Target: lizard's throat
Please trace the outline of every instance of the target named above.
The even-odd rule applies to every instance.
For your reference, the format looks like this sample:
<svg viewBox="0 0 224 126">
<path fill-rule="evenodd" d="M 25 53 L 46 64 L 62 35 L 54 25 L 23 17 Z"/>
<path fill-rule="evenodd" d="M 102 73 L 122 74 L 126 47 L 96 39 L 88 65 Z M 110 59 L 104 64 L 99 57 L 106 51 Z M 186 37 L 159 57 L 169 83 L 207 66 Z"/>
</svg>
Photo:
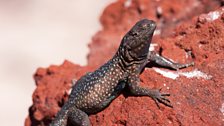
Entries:
<svg viewBox="0 0 224 126">
<path fill-rule="evenodd" d="M 125 68 L 125 69 L 134 65 L 139 64 L 143 64 L 147 58 L 148 53 L 145 53 L 145 55 L 143 55 L 136 57 L 132 56 L 129 51 L 124 51 L 123 53 L 119 51 L 118 51 L 116 55 L 117 56 L 119 57 L 119 66 L 120 64 L 121 68 Z"/>
</svg>

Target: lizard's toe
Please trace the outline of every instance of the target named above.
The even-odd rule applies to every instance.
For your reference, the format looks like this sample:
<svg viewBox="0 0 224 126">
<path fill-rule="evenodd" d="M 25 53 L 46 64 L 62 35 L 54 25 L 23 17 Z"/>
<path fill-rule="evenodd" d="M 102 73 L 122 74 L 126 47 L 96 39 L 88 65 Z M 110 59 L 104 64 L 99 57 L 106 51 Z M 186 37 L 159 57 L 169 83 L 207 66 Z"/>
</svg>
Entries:
<svg viewBox="0 0 224 126">
<path fill-rule="evenodd" d="M 160 103 L 161 103 L 167 106 L 172 108 L 173 106 L 172 107 L 170 100 L 165 96 L 170 96 L 170 94 L 166 93 L 160 93 L 160 89 L 156 91 L 154 95 L 153 99 L 156 103 L 156 104 L 160 109 L 159 104 Z"/>
</svg>

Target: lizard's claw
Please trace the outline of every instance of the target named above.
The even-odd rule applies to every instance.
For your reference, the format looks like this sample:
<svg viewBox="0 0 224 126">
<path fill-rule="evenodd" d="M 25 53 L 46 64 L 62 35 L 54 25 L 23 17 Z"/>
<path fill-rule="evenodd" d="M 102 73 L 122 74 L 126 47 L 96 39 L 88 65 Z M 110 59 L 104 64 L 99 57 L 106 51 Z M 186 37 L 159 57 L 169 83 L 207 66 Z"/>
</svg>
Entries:
<svg viewBox="0 0 224 126">
<path fill-rule="evenodd" d="M 179 69 L 186 68 L 192 66 L 194 66 L 194 62 L 189 63 L 183 64 L 178 63 L 174 63 L 174 64 L 170 66 L 177 71 L 179 71 Z"/>
<path fill-rule="evenodd" d="M 171 95 L 166 93 L 162 94 L 164 93 L 160 93 L 161 89 L 157 90 L 156 89 L 153 93 L 153 96 L 152 97 L 159 109 L 160 109 L 159 103 L 161 103 L 169 107 L 173 108 L 173 107 L 170 102 L 170 100 L 165 96 L 169 96 Z"/>
</svg>

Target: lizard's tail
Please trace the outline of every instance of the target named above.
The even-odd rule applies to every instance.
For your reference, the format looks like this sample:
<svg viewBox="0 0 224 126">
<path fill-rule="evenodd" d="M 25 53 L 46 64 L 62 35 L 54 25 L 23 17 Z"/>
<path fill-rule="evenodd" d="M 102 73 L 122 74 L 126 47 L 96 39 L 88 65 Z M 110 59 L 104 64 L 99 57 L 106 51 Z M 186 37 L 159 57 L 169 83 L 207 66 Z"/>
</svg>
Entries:
<svg viewBox="0 0 224 126">
<path fill-rule="evenodd" d="M 64 106 L 63 104 L 63 106 L 59 112 L 57 114 L 55 118 L 51 123 L 50 126 L 67 126 L 67 122 L 68 118 L 69 107 L 67 103 L 66 102 Z"/>
</svg>

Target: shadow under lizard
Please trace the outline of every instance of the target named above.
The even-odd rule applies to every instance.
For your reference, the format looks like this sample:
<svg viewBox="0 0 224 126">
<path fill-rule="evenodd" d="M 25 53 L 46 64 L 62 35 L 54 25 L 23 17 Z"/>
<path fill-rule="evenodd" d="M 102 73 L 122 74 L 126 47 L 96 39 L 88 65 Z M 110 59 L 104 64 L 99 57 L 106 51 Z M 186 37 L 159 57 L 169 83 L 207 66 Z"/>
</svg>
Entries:
<svg viewBox="0 0 224 126">
<path fill-rule="evenodd" d="M 126 33 L 122 40 L 118 50 L 111 60 L 110 60 L 94 72 L 90 72 L 83 76 L 76 82 L 72 88 L 72 91 L 67 102 L 64 105 L 58 113 L 56 117 L 50 125 L 51 126 L 64 126 L 68 125 L 81 126 L 90 126 L 88 115 L 97 113 L 101 111 L 107 107 L 116 97 L 120 95 L 125 87 L 132 95 L 139 96 L 149 96 L 155 101 L 157 105 L 161 103 L 167 106 L 172 107 L 168 98 L 166 97 L 171 95 L 169 94 L 160 93 L 161 89 L 150 89 L 139 86 L 140 81 L 139 76 L 140 74 L 147 64 L 153 62 L 161 66 L 162 66 L 174 69 L 178 69 L 191 66 L 194 63 L 184 64 L 175 63 L 168 59 L 154 52 L 150 52 L 149 49 L 151 41 L 154 31 L 156 28 L 156 24 L 153 20 L 144 19 L 139 21 L 132 27 L 130 31 Z"/>
</svg>

